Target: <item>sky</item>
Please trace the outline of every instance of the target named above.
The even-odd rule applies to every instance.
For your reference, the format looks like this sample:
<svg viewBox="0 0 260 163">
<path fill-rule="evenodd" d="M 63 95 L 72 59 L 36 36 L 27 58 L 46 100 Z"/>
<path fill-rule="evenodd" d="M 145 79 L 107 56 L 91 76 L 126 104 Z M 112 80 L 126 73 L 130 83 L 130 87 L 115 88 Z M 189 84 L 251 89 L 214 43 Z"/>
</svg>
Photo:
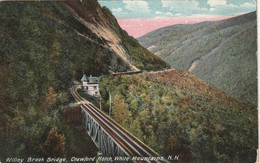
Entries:
<svg viewBox="0 0 260 163">
<path fill-rule="evenodd" d="M 256 10 L 255 0 L 98 0 L 101 6 L 106 6 L 112 11 L 113 15 L 117 18 L 119 23 L 122 28 L 126 30 L 129 34 L 135 37 L 139 37 L 144 34 L 151 31 L 161 27 L 170 25 L 179 24 L 186 24 L 195 23 L 203 21 L 212 21 L 224 19 L 235 16 L 254 11 Z"/>
</svg>

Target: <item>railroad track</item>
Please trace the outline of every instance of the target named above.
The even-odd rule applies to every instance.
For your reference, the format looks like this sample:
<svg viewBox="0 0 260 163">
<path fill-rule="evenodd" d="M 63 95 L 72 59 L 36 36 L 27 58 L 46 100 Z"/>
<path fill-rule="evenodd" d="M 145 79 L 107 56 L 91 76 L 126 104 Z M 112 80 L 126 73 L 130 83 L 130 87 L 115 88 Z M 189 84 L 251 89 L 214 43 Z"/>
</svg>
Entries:
<svg viewBox="0 0 260 163">
<path fill-rule="evenodd" d="M 142 70 L 138 70 L 140 71 L 134 71 L 126 72 L 122 72 L 112 73 L 113 76 L 128 75 L 133 75 L 137 74 L 142 73 Z"/>
<path fill-rule="evenodd" d="M 126 153 L 127 156 L 134 157 L 136 157 L 157 158 L 157 161 L 146 161 L 149 162 L 166 162 L 164 161 L 158 161 L 159 155 L 142 142 L 134 136 L 127 131 L 121 126 L 112 119 L 102 112 L 96 107 L 91 103 L 82 97 L 78 94 L 77 89 L 81 86 L 75 86 L 70 89 L 72 94 L 77 102 L 81 102 L 82 108 L 83 109 L 103 128 L 108 135 L 116 141 L 116 143 L 120 145 Z"/>
</svg>

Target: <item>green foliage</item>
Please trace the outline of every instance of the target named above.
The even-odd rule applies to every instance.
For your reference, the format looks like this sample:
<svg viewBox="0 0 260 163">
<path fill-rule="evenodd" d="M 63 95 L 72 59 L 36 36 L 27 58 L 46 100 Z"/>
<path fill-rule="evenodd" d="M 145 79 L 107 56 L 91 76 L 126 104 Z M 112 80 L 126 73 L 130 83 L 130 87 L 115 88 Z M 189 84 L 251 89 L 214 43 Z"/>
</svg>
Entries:
<svg viewBox="0 0 260 163">
<path fill-rule="evenodd" d="M 236 161 L 241 162 L 254 162 L 257 145 L 257 121 L 256 110 L 228 96 L 190 74 L 183 72 L 173 70 L 159 73 L 151 73 L 135 75 L 128 75 L 112 77 L 103 77 L 100 81 L 100 91 L 103 99 L 108 102 L 109 91 L 112 96 L 112 101 L 120 101 L 113 104 L 112 109 L 122 113 L 125 109 L 129 112 L 127 117 L 116 121 L 124 126 L 133 134 L 160 154 L 165 156 L 178 154 L 183 162 L 232 162 Z M 122 122 L 122 120 L 128 120 L 128 123 Z"/>
<path fill-rule="evenodd" d="M 0 45 L 0 120 L 0 159 L 4 161 L 6 157 L 32 157 L 45 156 L 51 152 L 54 147 L 44 145 L 51 127 L 57 128 L 56 132 L 60 135 L 64 135 L 65 146 L 59 149 L 60 155 L 67 156 L 72 150 L 76 156 L 82 152 L 74 148 L 73 141 L 65 138 L 74 139 L 76 132 L 70 132 L 66 125 L 62 120 L 64 117 L 60 114 L 65 105 L 69 103 L 68 90 L 72 80 L 81 76 L 83 70 L 87 73 L 96 75 L 107 73 L 113 58 L 111 52 L 105 48 L 94 43 L 89 42 L 78 35 L 76 31 L 78 30 L 87 36 L 94 38 L 65 6 L 64 3 L 51 2 L 49 3 L 3 2 L 0 6 L 1 13 L 0 18 L 0 38 L 2 41 Z M 126 68 L 122 65 L 120 71 Z M 82 139 L 82 144 L 88 140 Z M 94 151 L 91 155 L 96 152 L 94 147 Z"/>
</svg>

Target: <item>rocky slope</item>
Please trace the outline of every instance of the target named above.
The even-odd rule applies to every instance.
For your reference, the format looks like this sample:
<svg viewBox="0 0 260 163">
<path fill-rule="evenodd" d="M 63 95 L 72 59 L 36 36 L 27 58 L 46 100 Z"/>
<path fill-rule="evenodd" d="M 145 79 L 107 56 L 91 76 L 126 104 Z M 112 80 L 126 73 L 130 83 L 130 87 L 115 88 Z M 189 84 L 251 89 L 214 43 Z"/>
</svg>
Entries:
<svg viewBox="0 0 260 163">
<path fill-rule="evenodd" d="M 145 47 L 156 54 L 171 65 L 174 68 L 180 70 L 188 71 L 192 73 L 226 93 L 244 102 L 252 104 L 256 106 L 257 102 L 257 90 L 256 67 L 256 52 L 257 48 L 256 43 L 256 13 L 252 12 L 247 14 L 225 20 L 213 22 L 205 22 L 197 24 L 187 25 L 176 25 L 163 28 L 156 30 L 138 38 L 139 42 Z"/>
</svg>

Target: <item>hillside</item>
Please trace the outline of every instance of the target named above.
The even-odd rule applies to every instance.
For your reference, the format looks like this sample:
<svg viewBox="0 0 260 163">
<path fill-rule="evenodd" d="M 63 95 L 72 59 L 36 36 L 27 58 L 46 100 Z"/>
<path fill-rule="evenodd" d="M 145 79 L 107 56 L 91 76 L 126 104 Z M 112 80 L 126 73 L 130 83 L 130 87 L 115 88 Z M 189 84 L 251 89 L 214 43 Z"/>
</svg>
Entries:
<svg viewBox="0 0 260 163">
<path fill-rule="evenodd" d="M 257 99 L 256 58 L 256 52 L 257 48 L 256 41 L 256 12 L 252 12 L 244 15 L 220 21 L 212 22 L 206 22 L 188 25 L 177 25 L 165 27 L 149 33 L 137 39 L 142 45 L 160 57 L 174 68 L 178 70 L 188 71 L 226 93 L 244 102 L 252 104 L 255 106 L 257 105 Z"/>
<path fill-rule="evenodd" d="M 87 135 L 84 131 L 79 128 L 67 123 L 66 117 L 62 116 L 66 113 L 65 107 L 68 103 L 73 102 L 73 98 L 69 94 L 69 88 L 75 79 L 79 80 L 83 72 L 87 74 L 98 75 L 108 74 L 112 72 L 136 70 L 152 70 L 163 69 L 169 66 L 165 62 L 141 46 L 134 38 L 130 37 L 120 28 L 115 19 L 111 24 L 110 21 L 115 18 L 107 8 L 101 8 L 96 0 L 87 0 L 82 2 L 0 2 L 0 9 L 0 109 L 0 163 L 7 157 L 56 157 L 89 156 L 95 156 L 97 151 L 94 145 L 89 143 L 90 139 L 85 138 L 79 139 L 79 135 Z M 86 145 L 91 149 L 86 152 Z M 80 140 L 83 146 L 78 146 Z"/>
<path fill-rule="evenodd" d="M 193 75 L 187 72 L 174 70 L 146 73 L 135 75 L 130 75 L 106 77 L 102 77 L 100 84 L 100 89 L 103 101 L 103 110 L 108 112 L 109 106 L 109 93 L 111 94 L 112 100 L 112 118 L 126 128 L 133 134 L 163 156 L 174 155 L 180 155 L 179 162 L 254 162 L 256 157 L 257 139 L 257 110 L 252 107 L 248 106 L 225 94 Z"/>
</svg>

